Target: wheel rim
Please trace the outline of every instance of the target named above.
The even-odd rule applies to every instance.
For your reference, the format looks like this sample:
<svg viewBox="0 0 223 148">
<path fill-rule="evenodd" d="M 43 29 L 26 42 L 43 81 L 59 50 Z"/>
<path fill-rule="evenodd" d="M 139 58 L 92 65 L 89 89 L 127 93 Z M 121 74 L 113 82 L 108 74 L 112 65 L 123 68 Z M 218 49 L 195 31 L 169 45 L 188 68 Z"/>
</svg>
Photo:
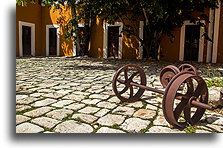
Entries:
<svg viewBox="0 0 223 148">
<path fill-rule="evenodd" d="M 194 100 L 207 104 L 208 102 L 208 90 L 205 82 L 201 77 L 197 76 L 194 75 L 193 72 L 181 72 L 173 78 L 166 88 L 163 98 L 163 103 L 162 101 L 164 115 L 168 123 L 172 124 L 171 125 L 183 128 L 184 127 L 189 123 L 192 125 L 196 124 L 201 118 L 203 115 L 206 109 L 193 107 L 190 102 Z M 179 93 L 179 90 L 182 85 L 186 85 L 187 89 L 186 88 L 186 93 Z M 192 109 L 195 109 L 196 111 L 193 112 L 192 113 Z M 182 117 L 183 114 L 183 119 Z"/>
<path fill-rule="evenodd" d="M 139 100 L 145 90 L 140 88 L 139 88 L 135 91 L 133 87 L 129 84 L 132 82 L 138 83 L 145 86 L 146 84 L 146 76 L 143 70 L 143 69 L 136 65 L 130 64 L 122 67 L 116 72 L 113 78 L 112 83 L 113 90 L 115 94 L 121 101 L 126 102 L 133 102 Z M 136 77 L 140 79 L 136 82 L 135 82 L 136 80 L 135 79 Z M 129 89 L 129 93 L 130 94 L 126 93 Z M 122 86 L 119 86 L 120 85 Z"/>
<path fill-rule="evenodd" d="M 168 66 L 167 66 L 161 70 L 160 77 L 160 81 L 163 87 L 166 88 L 168 84 L 174 76 L 180 72 L 178 68 L 176 66 L 170 65 Z"/>
<path fill-rule="evenodd" d="M 194 73 L 194 75 L 197 75 L 197 71 L 195 67 L 189 64 L 183 64 L 179 66 L 179 68 L 180 72 L 184 71 L 188 71 Z"/>
</svg>

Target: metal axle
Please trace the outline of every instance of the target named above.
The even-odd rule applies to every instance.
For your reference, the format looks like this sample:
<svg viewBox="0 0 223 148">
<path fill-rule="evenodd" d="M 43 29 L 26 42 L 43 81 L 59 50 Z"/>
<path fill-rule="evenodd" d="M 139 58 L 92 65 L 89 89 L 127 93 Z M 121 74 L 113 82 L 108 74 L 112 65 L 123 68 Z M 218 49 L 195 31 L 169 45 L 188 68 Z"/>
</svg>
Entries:
<svg viewBox="0 0 223 148">
<path fill-rule="evenodd" d="M 133 86 L 140 87 L 138 88 L 144 89 L 150 91 L 154 91 L 152 92 L 158 93 L 164 95 L 165 91 L 154 89 L 154 88 L 142 85 L 139 84 L 134 82 L 130 82 L 130 85 Z M 202 103 L 194 100 L 190 102 L 190 106 L 191 105 L 195 107 L 206 109 L 210 110 L 214 110 L 215 109 L 211 106 L 204 103 Z M 181 100 L 182 97 L 175 97 L 179 100 Z M 185 97 L 189 99 L 189 97 L 184 96 L 185 99 Z M 176 95 L 180 95 L 182 94 L 178 94 Z"/>
</svg>

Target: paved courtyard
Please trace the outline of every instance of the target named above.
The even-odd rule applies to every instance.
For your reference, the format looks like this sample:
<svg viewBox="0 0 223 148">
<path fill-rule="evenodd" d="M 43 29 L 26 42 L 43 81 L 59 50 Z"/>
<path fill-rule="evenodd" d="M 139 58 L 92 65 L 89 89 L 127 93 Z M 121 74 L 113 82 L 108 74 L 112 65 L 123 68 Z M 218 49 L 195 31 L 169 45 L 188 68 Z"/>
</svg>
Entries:
<svg viewBox="0 0 223 148">
<path fill-rule="evenodd" d="M 170 64 L 178 65 L 179 67 L 180 63 L 157 62 L 147 61 L 122 60 L 106 59 L 96 59 L 84 57 L 50 57 L 46 58 L 16 58 L 16 133 L 194 133 L 223 133 L 223 123 L 222 110 L 214 111 L 206 111 L 201 121 L 197 126 L 192 127 L 190 126 L 182 130 L 177 129 L 170 126 L 163 116 L 162 105 L 162 95 L 147 91 L 143 93 L 142 100 L 132 103 L 121 103 L 112 90 L 111 82 L 114 74 L 119 67 L 126 64 L 136 64 L 142 66 L 145 71 L 147 78 L 147 86 L 151 86 L 159 89 L 163 89 L 159 81 L 159 73 L 162 68 Z M 200 67 L 199 71 L 203 77 L 207 77 L 207 67 L 211 68 L 214 70 L 220 67 L 219 65 L 212 65 L 193 63 L 194 66 Z"/>
</svg>

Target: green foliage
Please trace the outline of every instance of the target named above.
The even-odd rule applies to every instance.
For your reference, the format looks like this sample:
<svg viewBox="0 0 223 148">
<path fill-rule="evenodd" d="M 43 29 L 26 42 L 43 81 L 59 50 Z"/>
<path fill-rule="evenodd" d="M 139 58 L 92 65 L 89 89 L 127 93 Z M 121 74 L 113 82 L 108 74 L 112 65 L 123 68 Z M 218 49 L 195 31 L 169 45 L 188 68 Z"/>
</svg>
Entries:
<svg viewBox="0 0 223 148">
<path fill-rule="evenodd" d="M 196 133 L 196 129 L 192 126 L 187 126 L 186 129 L 183 130 L 187 133 Z"/>
<path fill-rule="evenodd" d="M 213 78 L 205 80 L 206 83 L 208 87 L 216 86 L 217 87 L 223 87 L 223 78 L 220 78 L 217 77 Z"/>
<path fill-rule="evenodd" d="M 16 0 L 16 4 L 18 4 L 20 6 L 27 6 L 27 4 L 28 2 L 33 3 L 35 3 L 35 0 Z"/>
</svg>

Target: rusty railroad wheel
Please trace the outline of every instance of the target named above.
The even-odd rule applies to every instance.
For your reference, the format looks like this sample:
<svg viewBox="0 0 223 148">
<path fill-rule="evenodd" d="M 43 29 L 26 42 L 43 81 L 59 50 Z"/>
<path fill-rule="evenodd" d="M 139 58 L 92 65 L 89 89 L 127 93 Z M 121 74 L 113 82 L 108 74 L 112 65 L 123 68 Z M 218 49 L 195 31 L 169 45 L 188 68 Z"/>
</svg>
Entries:
<svg viewBox="0 0 223 148">
<path fill-rule="evenodd" d="M 180 72 L 178 68 L 177 67 L 172 65 L 169 65 L 165 67 L 161 70 L 160 75 L 160 81 L 163 87 L 166 88 L 168 84 L 173 77 Z"/>
<path fill-rule="evenodd" d="M 163 105 L 163 112 L 165 117 L 169 124 L 173 125 L 174 126 L 183 128 L 184 127 L 189 123 L 192 125 L 196 124 L 201 118 L 203 115 L 206 109 L 194 107 L 191 103 L 193 100 L 207 104 L 208 102 L 208 90 L 205 82 L 201 77 L 197 76 L 192 72 L 185 71 L 178 74 L 170 81 L 165 91 L 163 98 L 162 107 Z M 184 89 L 181 87 L 185 85 Z"/>
<path fill-rule="evenodd" d="M 197 76 L 197 71 L 195 67 L 189 64 L 183 64 L 179 66 L 179 68 L 180 72 L 185 71 L 193 72 L 195 76 L 196 74 Z"/>
<path fill-rule="evenodd" d="M 112 83 L 113 90 L 115 94 L 121 101 L 126 102 L 133 102 L 139 100 L 140 98 L 143 94 L 145 90 L 140 88 L 136 88 L 129 83 L 134 82 L 145 86 L 146 84 L 146 76 L 143 70 L 143 69 L 136 65 L 130 64 L 122 67 L 116 72 L 113 78 Z"/>
</svg>

